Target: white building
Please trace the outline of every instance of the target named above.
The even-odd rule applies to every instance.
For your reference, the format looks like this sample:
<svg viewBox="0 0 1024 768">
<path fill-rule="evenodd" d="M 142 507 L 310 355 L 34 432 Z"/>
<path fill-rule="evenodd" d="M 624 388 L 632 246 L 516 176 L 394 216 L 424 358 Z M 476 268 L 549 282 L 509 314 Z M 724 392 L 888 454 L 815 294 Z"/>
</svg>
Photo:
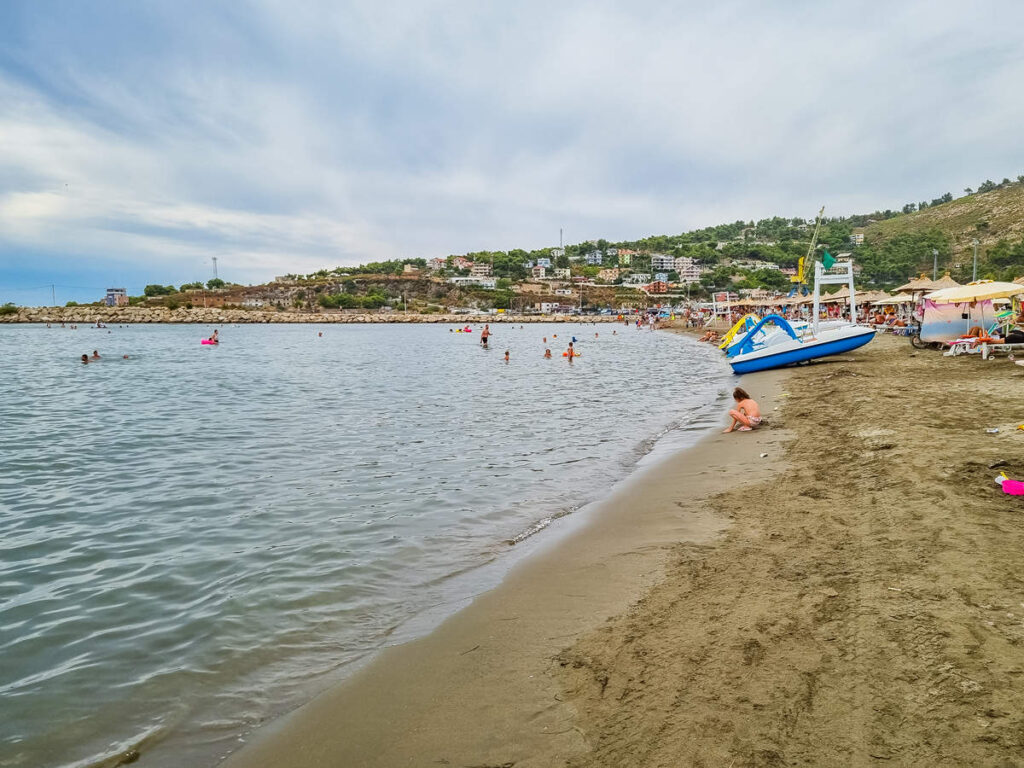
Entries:
<svg viewBox="0 0 1024 768">
<path fill-rule="evenodd" d="M 658 272 L 654 274 L 654 282 L 668 282 L 668 274 L 665 272 Z"/>
<path fill-rule="evenodd" d="M 476 286 L 488 289 L 495 289 L 497 280 L 493 278 L 470 276 L 456 276 L 447 278 L 447 283 L 458 286 Z"/>
<path fill-rule="evenodd" d="M 632 273 L 624 278 L 623 282 L 629 284 L 647 284 L 651 282 L 653 276 L 649 273 Z"/>
<path fill-rule="evenodd" d="M 551 248 L 550 253 L 552 258 L 557 258 L 565 255 L 565 251 L 564 248 L 559 247 L 557 248 Z"/>
<path fill-rule="evenodd" d="M 538 258 L 536 262 L 536 266 L 541 267 L 547 268 L 551 268 L 552 262 L 550 258 Z"/>
<path fill-rule="evenodd" d="M 651 259 L 651 269 L 654 271 L 665 272 L 674 270 L 675 266 L 675 259 L 671 256 L 663 254 L 652 254 Z"/>
<path fill-rule="evenodd" d="M 619 255 L 618 254 L 618 249 L 614 247 L 610 247 L 606 249 L 606 255 L 610 256 L 610 257 Z"/>
<path fill-rule="evenodd" d="M 532 277 L 536 279 L 545 279 L 547 268 L 543 265 L 539 264 L 532 268 Z"/>
<path fill-rule="evenodd" d="M 864 242 L 864 233 L 855 233 L 850 235 L 850 242 L 856 245 L 862 245 Z"/>
<path fill-rule="evenodd" d="M 475 277 L 490 277 L 493 273 L 492 265 L 490 263 L 477 261 L 471 266 L 471 275 Z"/>
<path fill-rule="evenodd" d="M 780 266 L 772 262 L 768 262 L 756 260 L 749 261 L 733 261 L 731 265 L 733 268 L 752 270 L 768 269 L 773 270 L 780 270 Z"/>
<path fill-rule="evenodd" d="M 599 251 L 587 254 L 585 258 L 586 264 L 592 266 L 601 266 L 603 262 L 603 254 Z"/>
<path fill-rule="evenodd" d="M 255 298 L 247 298 L 242 301 L 241 304 L 243 307 L 252 308 L 259 308 L 263 307 L 267 304 L 264 300 Z"/>
<path fill-rule="evenodd" d="M 559 288 L 554 290 L 554 295 L 565 296 L 573 296 L 573 291 L 568 288 Z"/>
<path fill-rule="evenodd" d="M 568 268 L 555 268 L 553 271 L 554 278 L 559 279 L 569 279 L 571 276 L 571 270 Z"/>
<path fill-rule="evenodd" d="M 679 257 L 675 259 L 675 270 L 679 275 L 679 281 L 684 284 L 691 284 L 699 282 L 701 276 L 706 270 L 702 268 L 699 262 L 689 257 Z"/>
</svg>

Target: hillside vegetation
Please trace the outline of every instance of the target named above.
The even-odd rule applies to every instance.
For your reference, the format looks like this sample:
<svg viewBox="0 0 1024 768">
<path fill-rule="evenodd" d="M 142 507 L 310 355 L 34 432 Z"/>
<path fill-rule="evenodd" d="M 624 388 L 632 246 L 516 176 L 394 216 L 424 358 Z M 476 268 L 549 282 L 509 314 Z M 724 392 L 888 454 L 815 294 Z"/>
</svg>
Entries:
<svg viewBox="0 0 1024 768">
<path fill-rule="evenodd" d="M 904 273 L 905 269 L 932 271 L 932 248 L 938 249 L 940 270 L 949 270 L 960 280 L 971 279 L 974 239 L 978 241 L 978 278 L 1010 279 L 1024 274 L 1024 183 L 1005 181 L 985 191 L 973 192 L 954 200 L 931 205 L 882 220 L 873 221 L 853 231 L 864 233 L 865 245 L 857 249 L 859 258 L 867 264 L 884 252 L 895 259 L 891 265 L 895 273 Z"/>
</svg>

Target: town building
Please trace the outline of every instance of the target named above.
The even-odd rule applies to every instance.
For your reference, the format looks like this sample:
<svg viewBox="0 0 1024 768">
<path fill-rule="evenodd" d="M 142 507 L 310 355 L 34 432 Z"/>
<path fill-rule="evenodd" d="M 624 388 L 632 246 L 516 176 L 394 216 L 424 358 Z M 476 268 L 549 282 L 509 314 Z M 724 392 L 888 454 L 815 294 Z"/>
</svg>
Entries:
<svg viewBox="0 0 1024 768">
<path fill-rule="evenodd" d="M 568 268 L 555 268 L 553 271 L 554 278 L 559 279 L 570 279 L 571 275 L 571 270 Z"/>
<path fill-rule="evenodd" d="M 651 259 L 651 267 L 652 271 L 663 271 L 665 272 L 674 270 L 675 266 L 675 258 L 671 256 L 663 254 L 652 254 Z"/>
<path fill-rule="evenodd" d="M 535 279 L 545 279 L 546 275 L 547 267 L 541 264 L 536 265 L 538 266 L 533 267 L 532 272 L 532 277 Z M 544 261 L 548 261 L 546 258 Z"/>
<path fill-rule="evenodd" d="M 490 277 L 493 273 L 493 269 L 490 263 L 478 261 L 474 263 L 471 269 L 471 275 L 477 277 Z"/>
<path fill-rule="evenodd" d="M 748 261 L 733 261 L 731 265 L 732 267 L 740 269 L 754 270 L 767 269 L 779 271 L 781 266 L 772 262 L 769 262 L 757 260 L 750 260 Z"/>
<path fill-rule="evenodd" d="M 465 258 L 460 256 L 461 257 L 455 257 L 452 261 L 452 265 L 457 269 L 464 270 L 468 270 L 472 268 L 473 262 Z"/>
<path fill-rule="evenodd" d="M 691 284 L 698 283 L 702 274 L 706 271 L 697 260 L 686 256 L 675 258 L 675 270 L 679 276 L 679 282 L 685 284 Z"/>
<path fill-rule="evenodd" d="M 432 271 L 438 271 L 445 268 L 447 265 L 447 260 L 443 258 L 434 258 L 429 260 L 428 264 L 428 268 Z"/>
<path fill-rule="evenodd" d="M 108 306 L 124 306 L 128 305 L 128 296 L 125 288 L 107 288 L 104 303 Z"/>
<path fill-rule="evenodd" d="M 664 281 L 654 281 L 645 287 L 646 292 L 650 294 L 663 294 L 668 292 L 668 284 Z"/>
<path fill-rule="evenodd" d="M 629 266 L 631 263 L 633 258 L 639 255 L 637 251 L 629 249 L 621 248 L 617 250 L 618 262 L 620 266 Z"/>
<path fill-rule="evenodd" d="M 586 255 L 585 259 L 587 266 L 601 266 L 603 262 L 603 254 L 599 251 L 593 252 Z"/>
<path fill-rule="evenodd" d="M 654 274 L 654 282 L 668 282 L 668 274 L 665 272 L 658 272 Z"/>
<path fill-rule="evenodd" d="M 849 239 L 852 244 L 857 245 L 862 245 L 864 242 L 864 233 L 852 233 Z"/>
<path fill-rule="evenodd" d="M 403 267 L 403 274 L 408 275 L 417 275 L 422 271 L 415 265 L 410 263 L 406 263 Z"/>
<path fill-rule="evenodd" d="M 599 271 L 597 275 L 597 279 L 607 282 L 613 282 L 618 279 L 620 272 L 619 268 L 607 268 Z"/>
<path fill-rule="evenodd" d="M 619 252 L 617 248 L 613 247 L 608 247 L 605 252 L 607 256 L 612 257 L 617 256 Z"/>
<path fill-rule="evenodd" d="M 561 247 L 557 247 L 559 248 L 554 248 L 550 249 L 550 254 L 552 258 L 558 258 L 565 255 L 565 249 Z"/>
<path fill-rule="evenodd" d="M 630 284 L 636 284 L 640 285 L 650 283 L 652 279 L 652 275 L 648 273 L 632 273 L 624 278 L 624 282 Z"/>
<path fill-rule="evenodd" d="M 536 264 L 537 267 L 552 268 L 552 262 L 550 258 L 541 257 L 537 259 Z"/>
<path fill-rule="evenodd" d="M 558 288 L 554 290 L 554 295 L 565 296 L 573 296 L 573 291 L 569 288 Z"/>
<path fill-rule="evenodd" d="M 496 289 L 496 279 L 492 278 L 472 276 L 456 276 L 447 278 L 447 283 L 458 286 L 474 286 L 489 289 Z"/>
</svg>

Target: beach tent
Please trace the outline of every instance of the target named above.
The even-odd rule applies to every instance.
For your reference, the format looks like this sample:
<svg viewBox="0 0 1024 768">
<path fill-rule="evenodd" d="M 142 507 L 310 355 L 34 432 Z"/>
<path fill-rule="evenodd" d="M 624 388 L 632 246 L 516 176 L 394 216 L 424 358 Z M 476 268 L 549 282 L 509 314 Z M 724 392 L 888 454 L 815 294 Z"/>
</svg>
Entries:
<svg viewBox="0 0 1024 768">
<path fill-rule="evenodd" d="M 994 300 L 1012 297 L 1024 293 L 1024 284 L 982 280 L 960 286 L 943 289 L 929 293 L 925 298 L 924 318 L 921 327 L 921 341 L 950 341 L 966 334 L 975 325 L 987 330 L 995 316 L 993 306 Z"/>
</svg>

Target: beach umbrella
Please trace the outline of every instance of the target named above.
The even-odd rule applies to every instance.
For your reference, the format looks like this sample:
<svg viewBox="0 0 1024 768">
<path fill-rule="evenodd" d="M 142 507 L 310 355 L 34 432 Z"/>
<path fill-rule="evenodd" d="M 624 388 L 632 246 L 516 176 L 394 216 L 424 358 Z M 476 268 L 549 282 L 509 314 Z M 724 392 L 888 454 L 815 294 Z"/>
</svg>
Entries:
<svg viewBox="0 0 1024 768">
<path fill-rule="evenodd" d="M 948 271 L 943 274 L 944 275 L 933 283 L 933 289 L 938 290 L 960 286 L 961 284 L 951 277 L 950 273 Z"/>
<path fill-rule="evenodd" d="M 1024 293 L 1024 284 L 986 280 L 982 280 L 962 285 L 938 290 L 927 294 L 927 298 L 934 303 L 964 303 L 1012 297 Z"/>
<path fill-rule="evenodd" d="M 931 290 L 935 288 L 935 281 L 930 280 L 923 272 L 919 277 L 912 280 L 896 289 L 898 291 L 909 291 L 914 292 Z"/>
<path fill-rule="evenodd" d="M 914 295 L 909 293 L 899 293 L 883 299 L 874 301 L 871 303 L 874 305 L 891 305 L 914 302 L 915 300 Z"/>
</svg>

